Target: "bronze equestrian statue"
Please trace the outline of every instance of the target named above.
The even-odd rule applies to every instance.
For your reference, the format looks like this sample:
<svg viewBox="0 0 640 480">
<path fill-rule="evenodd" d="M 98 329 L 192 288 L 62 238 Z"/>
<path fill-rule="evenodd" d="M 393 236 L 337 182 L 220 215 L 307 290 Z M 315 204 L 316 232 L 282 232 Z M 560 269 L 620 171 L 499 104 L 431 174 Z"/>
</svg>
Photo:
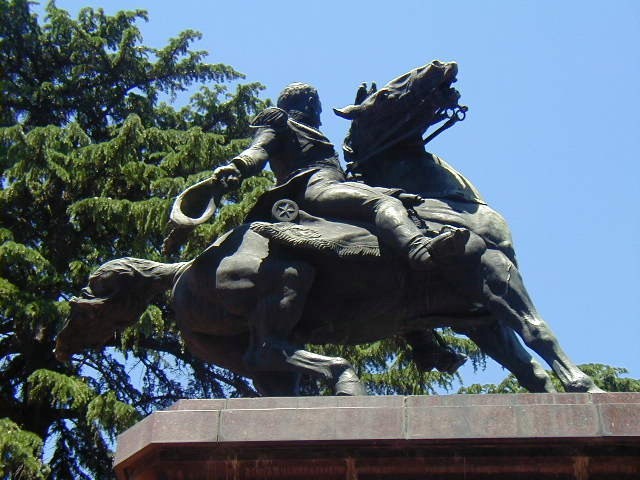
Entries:
<svg viewBox="0 0 640 480">
<path fill-rule="evenodd" d="M 269 159 L 280 184 L 261 198 L 245 224 L 223 235 L 194 260 L 172 265 L 127 257 L 106 263 L 91 275 L 82 297 L 71 300 L 71 316 L 58 338 L 56 352 L 60 360 L 86 347 L 99 347 L 112 337 L 113 333 L 135 322 L 153 296 L 172 288 L 172 309 L 188 348 L 198 357 L 250 378 L 262 395 L 296 395 L 296 375 L 309 374 L 326 379 L 338 395 L 366 394 L 354 370 L 345 359 L 315 354 L 304 349 L 306 343 L 356 344 L 401 335 L 411 339 L 432 338 L 432 329 L 447 326 L 475 341 L 482 350 L 512 372 L 523 386 L 533 392 L 554 391 L 550 378 L 519 341 L 518 337 L 552 367 L 567 391 L 595 392 L 600 390 L 565 354 L 545 321 L 537 313 L 518 272 L 509 231 L 501 216 L 486 206 L 473 186 L 450 166 L 424 150 L 423 132 L 432 125 L 460 114 L 459 93 L 451 87 L 457 72 L 455 63 L 432 62 L 395 79 L 379 91 L 360 89 L 355 104 L 336 112 L 353 121 L 344 152 L 358 181 L 347 181 L 326 139 L 318 130 L 320 105 L 311 89 L 292 104 L 286 103 L 257 117 L 258 133 L 252 147 L 175 202 L 191 212 L 212 209 L 207 197 L 217 197 L 238 178 L 257 172 Z M 185 216 L 179 207 L 173 220 Z M 300 165 L 294 162 L 312 152 Z M 401 206 L 404 199 L 410 215 Z"/>
</svg>

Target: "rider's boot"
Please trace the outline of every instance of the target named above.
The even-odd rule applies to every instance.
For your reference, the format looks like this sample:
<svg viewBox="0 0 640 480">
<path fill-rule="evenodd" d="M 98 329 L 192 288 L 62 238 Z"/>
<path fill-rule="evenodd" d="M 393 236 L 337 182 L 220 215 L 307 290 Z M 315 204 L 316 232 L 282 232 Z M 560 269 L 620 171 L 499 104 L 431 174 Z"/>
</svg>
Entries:
<svg viewBox="0 0 640 480">
<path fill-rule="evenodd" d="M 420 235 L 413 237 L 409 242 L 407 249 L 407 254 L 410 266 L 416 270 L 426 270 L 430 268 L 434 262 L 444 261 L 455 257 L 464 255 L 465 251 L 465 247 L 470 237 L 470 230 L 459 228 L 448 227 L 440 232 L 436 237 L 430 238 Z"/>
<path fill-rule="evenodd" d="M 375 223 L 378 229 L 380 239 L 385 243 L 393 247 L 407 257 L 410 267 L 416 270 L 426 270 L 431 268 L 434 263 L 449 264 L 457 258 L 465 255 L 467 243 L 471 237 L 471 232 L 466 229 L 447 226 L 443 227 L 438 235 L 432 238 L 426 236 L 410 218 L 404 206 L 397 199 L 388 197 L 379 199 L 376 211 Z"/>
</svg>

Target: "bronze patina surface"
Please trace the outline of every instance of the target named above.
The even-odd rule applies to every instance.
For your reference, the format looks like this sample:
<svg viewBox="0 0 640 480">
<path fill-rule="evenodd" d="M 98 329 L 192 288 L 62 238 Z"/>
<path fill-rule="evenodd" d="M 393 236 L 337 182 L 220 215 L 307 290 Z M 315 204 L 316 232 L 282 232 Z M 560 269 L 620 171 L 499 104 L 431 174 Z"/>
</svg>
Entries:
<svg viewBox="0 0 640 480">
<path fill-rule="evenodd" d="M 434 61 L 398 77 L 380 89 L 360 87 L 354 104 L 334 111 L 352 122 L 344 147 L 349 175 L 342 168 L 332 144 L 319 130 L 321 106 L 315 87 L 293 83 L 282 92 L 277 105 L 264 111 L 252 122 L 257 132 L 250 147 L 179 197 L 172 214 L 175 229 L 164 246 L 174 249 L 193 227 L 211 216 L 222 195 L 270 163 L 279 185 L 261 198 L 245 224 L 223 235 L 193 261 L 171 264 L 124 257 L 104 264 L 92 274 L 81 298 L 71 300 L 71 317 L 57 339 L 57 357 L 63 359 L 82 348 L 100 346 L 138 318 L 153 296 L 172 288 L 172 307 L 187 347 L 198 357 L 252 379 L 260 394 L 267 396 L 297 396 L 299 375 L 306 374 L 327 380 L 336 395 L 365 395 L 365 389 L 347 359 L 314 354 L 303 346 L 310 343 L 357 344 L 402 335 L 411 346 L 417 367 L 454 372 L 466 358 L 447 347 L 434 329 L 445 326 L 469 337 L 487 354 L 514 374 L 522 386 L 532 392 L 554 392 L 550 378 L 528 349 L 538 354 L 553 370 L 568 392 L 600 392 L 593 382 L 568 357 L 544 319 L 538 314 L 519 273 L 509 229 L 503 218 L 486 204 L 473 184 L 442 159 L 425 151 L 423 135 L 434 124 L 450 125 L 463 118 L 468 108 L 459 104 L 460 93 L 452 87 L 459 69 L 455 63 Z"/>
</svg>

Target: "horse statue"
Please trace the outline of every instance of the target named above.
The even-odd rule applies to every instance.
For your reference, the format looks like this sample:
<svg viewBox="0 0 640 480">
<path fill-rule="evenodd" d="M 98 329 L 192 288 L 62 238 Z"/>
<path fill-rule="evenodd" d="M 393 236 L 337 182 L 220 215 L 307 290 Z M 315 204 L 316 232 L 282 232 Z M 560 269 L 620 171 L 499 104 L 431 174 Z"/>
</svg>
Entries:
<svg viewBox="0 0 640 480">
<path fill-rule="evenodd" d="M 337 396 L 367 394 L 353 367 L 344 358 L 323 356 L 304 349 L 304 344 L 358 344 L 401 335 L 415 340 L 416 365 L 430 351 L 419 339 L 434 328 L 448 327 L 474 341 L 480 349 L 514 374 L 520 384 L 531 392 L 551 392 L 555 390 L 546 372 L 519 340 L 551 366 L 568 392 L 599 392 L 593 381 L 570 360 L 529 297 L 517 267 L 509 230 L 502 216 L 486 205 L 472 184 L 441 159 L 424 151 L 423 134 L 428 127 L 443 120 L 452 125 L 466 110 L 458 105 L 459 93 L 452 87 L 457 71 L 456 63 L 433 62 L 395 79 L 380 90 L 360 88 L 355 104 L 335 112 L 353 122 L 343 148 L 355 175 L 371 185 L 414 194 L 411 216 L 426 233 L 441 232 L 443 227 L 460 227 L 471 231 L 463 252 L 457 256 L 440 258 L 424 270 L 414 270 L 377 240 L 375 228 L 370 224 L 315 217 L 282 197 L 296 192 L 295 185 L 284 184 L 261 198 L 246 223 L 228 232 L 191 261 L 170 264 L 126 257 L 105 263 L 92 274 L 81 298 L 71 299 L 71 315 L 57 339 L 56 354 L 60 361 L 85 348 L 102 346 L 115 332 L 135 323 L 153 297 L 171 288 L 176 322 L 190 351 L 200 358 L 251 379 L 261 395 L 296 395 L 298 375 L 307 374 L 327 380 Z M 206 196 L 200 195 L 209 211 L 213 210 Z M 305 181 L 295 177 L 292 184 Z"/>
</svg>

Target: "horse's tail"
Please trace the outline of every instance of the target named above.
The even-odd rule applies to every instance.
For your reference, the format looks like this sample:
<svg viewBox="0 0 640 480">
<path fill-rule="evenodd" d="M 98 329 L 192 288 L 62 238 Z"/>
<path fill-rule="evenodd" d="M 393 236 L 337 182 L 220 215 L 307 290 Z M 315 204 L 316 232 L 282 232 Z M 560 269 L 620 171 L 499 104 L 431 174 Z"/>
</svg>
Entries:
<svg viewBox="0 0 640 480">
<path fill-rule="evenodd" d="M 70 299 L 71 313 L 57 338 L 55 352 L 57 358 L 61 361 L 67 360 L 72 354 L 89 347 L 100 347 L 110 340 L 116 332 L 120 331 L 136 322 L 154 296 L 171 288 L 179 276 L 188 266 L 190 262 L 168 264 L 142 259 L 125 257 L 107 262 L 90 275 L 88 285 L 82 291 L 82 296 Z"/>
</svg>

